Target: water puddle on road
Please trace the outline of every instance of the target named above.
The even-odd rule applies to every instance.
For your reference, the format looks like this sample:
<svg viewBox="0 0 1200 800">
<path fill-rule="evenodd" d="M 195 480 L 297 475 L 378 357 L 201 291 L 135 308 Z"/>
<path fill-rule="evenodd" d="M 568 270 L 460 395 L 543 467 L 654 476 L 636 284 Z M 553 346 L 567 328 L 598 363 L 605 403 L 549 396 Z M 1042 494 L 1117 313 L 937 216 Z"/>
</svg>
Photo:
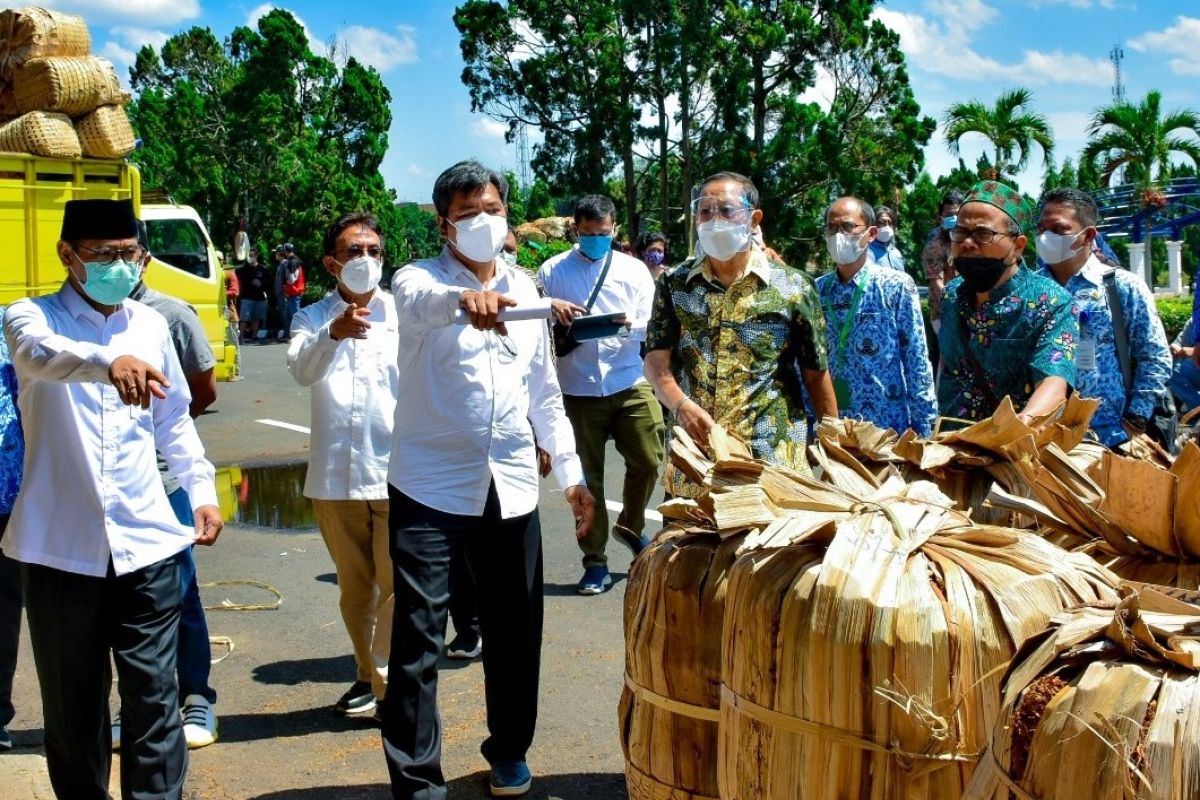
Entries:
<svg viewBox="0 0 1200 800">
<path fill-rule="evenodd" d="M 311 501 L 302 494 L 307 470 L 307 463 L 262 467 L 223 467 L 217 469 L 216 479 L 221 510 L 225 519 L 251 525 L 283 529 L 314 529 L 316 524 Z"/>
</svg>

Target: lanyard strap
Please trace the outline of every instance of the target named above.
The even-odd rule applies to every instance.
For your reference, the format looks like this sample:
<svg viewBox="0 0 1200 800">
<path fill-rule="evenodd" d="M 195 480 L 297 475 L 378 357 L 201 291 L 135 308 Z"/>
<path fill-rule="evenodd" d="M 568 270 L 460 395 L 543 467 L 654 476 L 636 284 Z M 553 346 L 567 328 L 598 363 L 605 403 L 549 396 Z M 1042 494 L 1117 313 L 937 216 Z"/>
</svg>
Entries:
<svg viewBox="0 0 1200 800">
<path fill-rule="evenodd" d="M 864 292 L 865 276 L 861 282 L 856 282 L 848 314 L 841 326 L 839 333 L 837 358 L 840 364 L 844 362 L 844 353 Z M 856 275 L 855 280 L 860 276 Z"/>
</svg>

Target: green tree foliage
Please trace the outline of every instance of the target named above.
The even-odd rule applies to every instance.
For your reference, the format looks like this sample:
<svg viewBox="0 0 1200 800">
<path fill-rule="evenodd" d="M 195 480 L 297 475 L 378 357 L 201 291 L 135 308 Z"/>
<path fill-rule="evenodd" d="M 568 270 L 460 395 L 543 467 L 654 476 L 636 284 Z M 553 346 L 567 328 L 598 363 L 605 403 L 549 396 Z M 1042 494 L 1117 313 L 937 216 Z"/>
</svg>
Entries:
<svg viewBox="0 0 1200 800">
<path fill-rule="evenodd" d="M 1169 176 L 1172 156 L 1186 156 L 1196 166 L 1200 167 L 1200 143 L 1193 137 L 1200 136 L 1200 112 L 1188 109 L 1164 114 L 1161 108 L 1161 92 L 1151 90 L 1141 102 L 1120 101 L 1096 110 L 1088 130 L 1091 137 L 1080 158 L 1099 161 L 1101 185 L 1108 186 L 1117 170 L 1122 170 L 1124 181 L 1147 189 L 1156 181 Z"/>
<path fill-rule="evenodd" d="M 944 135 L 951 153 L 959 155 L 961 139 L 969 134 L 979 134 L 986 138 L 993 148 L 993 156 L 990 160 L 992 177 L 1006 177 L 1021 171 L 1028 165 L 1035 143 L 1041 150 L 1046 165 L 1052 164 L 1054 142 L 1050 125 L 1043 115 L 1028 110 L 1033 96 L 1026 88 L 1017 88 L 1002 93 L 991 108 L 976 100 L 951 105 L 944 116 Z"/>
<path fill-rule="evenodd" d="M 216 242 L 230 242 L 242 215 L 262 253 L 269 244 L 292 241 L 305 262 L 310 284 L 330 286 L 333 280 L 320 265 L 322 233 L 339 214 L 354 210 L 371 210 L 381 219 L 390 262 L 436 253 L 439 243 L 433 216 L 415 209 L 396 209 L 394 193 L 386 188 L 379 169 L 387 149 L 391 96 L 376 70 L 350 57 L 340 69 L 332 58 L 313 53 L 303 28 L 288 12 L 275 9 L 260 19 L 256 29 L 238 27 L 222 43 L 209 28 L 195 28 L 170 38 L 159 51 L 143 46 L 131 71 L 131 83 L 138 96 L 130 108 L 131 119 L 145 146 L 133 155 L 147 187 L 164 189 L 180 202 L 196 206 L 205 217 Z"/>
<path fill-rule="evenodd" d="M 871 0 L 830 3 L 817 0 L 728 0 L 718 3 L 689 0 L 604 0 L 568 7 L 545 0 L 467 0 L 455 12 L 473 107 L 511 125 L 539 125 L 546 137 L 536 148 L 534 167 L 557 195 L 569 197 L 606 188 L 614 195 L 630 238 L 646 227 L 664 229 L 674 240 L 673 253 L 685 252 L 692 185 L 703 176 L 725 169 L 749 174 L 760 188 L 768 240 L 794 263 L 806 264 L 818 241 L 820 209 L 844 192 L 894 200 L 923 164 L 921 149 L 936 127 L 933 120 L 919 116 L 895 33 L 870 18 Z M 805 93 L 819 85 L 826 91 L 820 102 Z"/>
</svg>

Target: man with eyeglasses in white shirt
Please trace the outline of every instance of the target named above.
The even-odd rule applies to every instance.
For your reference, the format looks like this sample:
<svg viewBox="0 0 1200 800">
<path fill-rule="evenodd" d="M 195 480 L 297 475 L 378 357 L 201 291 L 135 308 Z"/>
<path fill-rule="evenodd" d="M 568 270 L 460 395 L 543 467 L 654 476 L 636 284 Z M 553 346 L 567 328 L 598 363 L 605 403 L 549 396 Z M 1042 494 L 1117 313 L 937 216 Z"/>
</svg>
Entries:
<svg viewBox="0 0 1200 800">
<path fill-rule="evenodd" d="M 292 321 L 287 358 L 288 369 L 299 385 L 311 387 L 312 440 L 304 493 L 312 502 L 320 530 L 336 569 L 342 617 L 352 645 L 356 667 L 355 681 L 335 705 L 335 711 L 347 716 L 364 716 L 374 712 L 386 689 L 392 613 L 392 567 L 388 547 L 387 471 L 398 385 L 396 355 L 399 343 L 395 309 L 390 295 L 379 287 L 384 259 L 381 225 L 372 213 L 354 212 L 339 217 L 324 234 L 324 266 L 337 281 L 336 288 L 321 300 L 298 311 Z"/>
<path fill-rule="evenodd" d="M 540 302 L 530 276 L 498 259 L 508 232 L 505 178 L 473 161 L 463 161 L 442 172 L 435 183 L 433 197 L 445 246 L 439 257 L 415 262 L 398 271 L 393 280 L 400 336 L 399 385 L 389 476 L 391 547 L 396 598 L 389 677 L 382 715 L 383 743 L 395 799 L 441 800 L 446 797 L 437 700 L 437 666 L 446 627 L 449 565 L 453 547 L 464 547 L 479 595 L 489 736 L 480 749 L 491 766 L 490 787 L 493 796 L 519 796 L 528 792 L 532 780 L 525 759 L 536 725 L 543 612 L 542 550 L 538 511 L 538 446 L 549 453 L 552 469 L 574 514 L 577 538 L 591 527 L 595 502 L 585 484 L 571 426 L 564 413 L 545 319 L 502 322 L 502 310 Z M 454 324 L 461 310 L 469 324 Z"/>
<path fill-rule="evenodd" d="M 26 441 L 25 476 L 3 543 L 5 554 L 21 563 L 30 636 L 42 695 L 47 766 L 56 797 L 74 800 L 107 800 L 111 758 L 108 696 L 111 686 L 110 653 L 118 673 L 122 707 L 121 784 L 123 797 L 181 798 L 187 760 L 175 675 L 177 632 L 181 601 L 178 553 L 193 544 L 212 545 L 222 529 L 211 464 L 206 460 L 189 411 L 191 396 L 162 315 L 127 297 L 139 279 L 141 254 L 131 201 L 79 200 L 66 203 L 57 253 L 69 276 L 57 294 L 13 302 L 4 317 L 4 330 L 20 386 L 18 399 Z M 190 498 L 195 527 L 179 525 L 158 475 L 156 446 Z"/>
</svg>

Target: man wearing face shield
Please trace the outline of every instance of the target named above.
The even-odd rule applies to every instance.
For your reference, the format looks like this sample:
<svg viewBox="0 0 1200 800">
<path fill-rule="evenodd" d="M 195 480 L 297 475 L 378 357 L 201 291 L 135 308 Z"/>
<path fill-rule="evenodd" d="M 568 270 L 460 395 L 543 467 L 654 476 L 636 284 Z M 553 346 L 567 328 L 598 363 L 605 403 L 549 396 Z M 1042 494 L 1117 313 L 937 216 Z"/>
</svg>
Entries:
<svg viewBox="0 0 1200 800">
<path fill-rule="evenodd" d="M 446 627 L 451 552 L 463 547 L 478 591 L 489 736 L 480 749 L 491 767 L 490 785 L 493 796 L 519 796 L 528 792 L 532 778 L 525 759 L 536 727 L 543 614 L 542 544 L 537 505 L 539 495 L 537 446 L 548 452 L 554 473 L 574 514 L 577 539 L 587 535 L 594 513 L 594 500 L 586 486 L 571 427 L 564 411 L 545 318 L 502 321 L 500 312 L 540 303 L 533 279 L 499 258 L 507 232 L 507 182 L 501 174 L 468 160 L 446 169 L 435 182 L 433 198 L 446 246 L 438 257 L 414 262 L 395 273 L 393 284 L 400 333 L 399 388 L 389 470 L 389 521 L 396 596 L 388 690 L 383 704 L 382 734 L 395 799 L 441 800 L 447 793 L 441 763 L 441 731 L 437 708 L 437 669 Z"/>
<path fill-rule="evenodd" d="M 826 209 L 824 230 L 827 249 L 837 269 L 818 278 L 816 282 L 826 322 L 826 334 L 831 374 L 841 416 L 867 420 L 879 426 L 902 432 L 908 429 L 928 438 L 937 414 L 933 377 L 915 282 L 907 274 L 880 265 L 869 255 L 868 244 L 876 229 L 877 216 L 871 206 L 856 198 L 843 196 Z"/>
<path fill-rule="evenodd" d="M 1072 295 L 1080 317 L 1081 338 L 1076 352 L 1077 390 L 1082 397 L 1101 399 L 1101 404 L 1092 419 L 1091 428 L 1103 444 L 1111 447 L 1123 443 L 1132 435 L 1145 432 L 1156 402 L 1171 377 L 1172 365 L 1166 335 L 1147 285 L 1129 271 L 1105 267 L 1093 253 L 1098 211 L 1095 201 L 1085 192 L 1066 188 L 1049 191 L 1042 199 L 1042 210 L 1037 227 L 1036 251 L 1046 266 L 1039 274 L 1060 284 Z M 1124 320 L 1124 331 L 1133 365 L 1132 384 L 1127 390 L 1117 348 L 1106 278 L 1111 273 Z"/>
<path fill-rule="evenodd" d="M 338 281 L 335 289 L 318 302 L 295 312 L 286 359 L 289 370 L 299 385 L 311 387 L 312 438 L 304 495 L 311 498 L 318 525 L 336 569 L 341 614 L 353 648 L 356 671 L 354 682 L 333 708 L 345 716 L 370 716 L 386 690 L 393 601 L 391 560 L 388 551 L 388 510 L 386 477 L 398 386 L 396 354 L 399 343 L 396 315 L 391 296 L 379 287 L 384 251 L 380 225 L 372 213 L 358 212 L 343 215 L 331 225 L 324 238 L 324 266 Z"/>
<path fill-rule="evenodd" d="M 807 473 L 806 447 L 808 436 L 804 398 L 806 389 L 817 417 L 837 416 L 838 410 L 827 365 L 824 317 L 813 281 L 800 271 L 772 262 L 752 241 L 752 228 L 762 221 L 756 186 L 745 176 L 723 171 L 703 181 L 695 204 L 696 232 L 705 256 L 687 261 L 666 273 L 657 283 L 654 308 L 648 332 L 645 372 L 661 402 L 696 441 L 707 442 L 709 432 L 716 422 L 747 442 L 756 457 Z M 677 474 L 668 490 L 676 494 L 695 493 Z"/>
<path fill-rule="evenodd" d="M 108 799 L 110 761 L 108 697 L 111 687 L 110 657 L 117 668 L 122 709 L 121 785 L 123 797 L 181 798 L 187 761 L 175 674 L 180 600 L 179 553 L 193 544 L 213 545 L 223 526 L 217 502 L 213 467 L 206 459 L 188 409 L 192 400 L 163 316 L 128 297 L 138 281 L 142 254 L 131 200 L 79 200 L 66 202 L 57 252 L 69 276 L 57 294 L 15 301 L 4 315 L 4 330 L 20 386 L 18 401 L 26 440 L 25 478 L 3 540 L 4 554 L 22 563 L 28 625 L 42 696 L 47 764 L 55 795 L 73 800 Z M 194 526 L 179 525 L 156 468 L 156 447 L 190 499 Z"/>
<path fill-rule="evenodd" d="M 1027 240 L 1021 229 L 1032 221 L 1032 206 L 1017 190 L 996 181 L 981 181 L 968 194 L 950 231 L 951 257 L 959 276 L 947 286 L 942 305 L 943 322 L 939 335 L 943 367 L 937 384 L 940 415 L 974 422 L 991 416 L 1005 396 L 1009 397 L 1024 420 L 1049 413 L 1066 398 L 1076 379 L 1075 356 L 1080 334 L 1071 296 L 1053 281 L 1023 268 L 1021 259 Z"/>
</svg>

